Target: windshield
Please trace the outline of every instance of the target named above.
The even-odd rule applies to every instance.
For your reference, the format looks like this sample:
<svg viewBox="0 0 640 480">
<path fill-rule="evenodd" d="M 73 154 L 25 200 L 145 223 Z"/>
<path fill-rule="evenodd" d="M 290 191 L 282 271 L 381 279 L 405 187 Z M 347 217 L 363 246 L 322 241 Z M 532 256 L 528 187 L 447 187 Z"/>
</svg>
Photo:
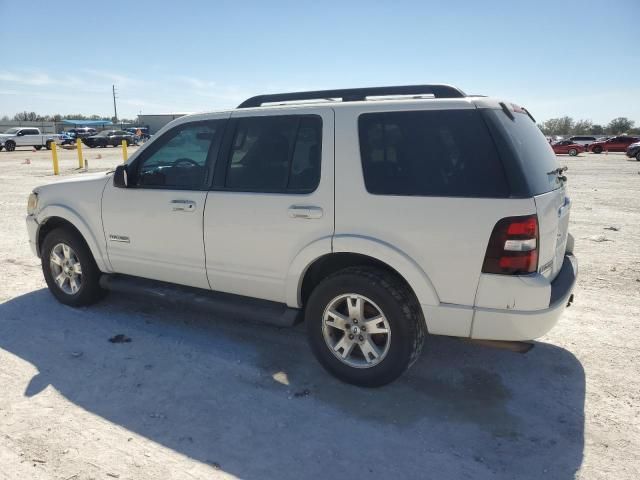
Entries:
<svg viewBox="0 0 640 480">
<path fill-rule="evenodd" d="M 506 169 L 512 182 L 515 191 L 529 195 L 539 195 L 561 187 L 562 183 L 556 172 L 559 166 L 555 155 L 544 135 L 530 117 L 524 113 L 513 112 L 513 120 L 502 110 L 486 109 L 484 113 L 497 144 Z"/>
<path fill-rule="evenodd" d="M 3 133 L 6 134 L 14 134 L 18 132 L 19 130 L 19 128 L 10 128 Z"/>
</svg>

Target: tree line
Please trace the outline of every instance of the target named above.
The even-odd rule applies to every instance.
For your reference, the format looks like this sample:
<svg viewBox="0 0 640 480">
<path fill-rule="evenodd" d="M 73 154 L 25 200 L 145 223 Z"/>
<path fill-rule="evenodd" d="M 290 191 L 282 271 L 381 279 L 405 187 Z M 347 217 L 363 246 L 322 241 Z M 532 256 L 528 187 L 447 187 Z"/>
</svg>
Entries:
<svg viewBox="0 0 640 480">
<path fill-rule="evenodd" d="M 30 112 L 24 111 L 15 114 L 12 118 L 6 115 L 0 118 L 0 121 L 5 122 L 13 121 L 22 122 L 26 121 L 37 122 L 59 122 L 63 120 L 100 120 L 111 121 L 115 123 L 134 123 L 137 121 L 123 118 L 117 119 L 114 117 L 95 115 L 71 114 L 63 115 L 59 114 L 49 115 L 41 115 L 35 112 Z"/>
<path fill-rule="evenodd" d="M 633 134 L 640 134 L 640 128 L 634 128 L 635 122 L 625 117 L 618 117 L 612 120 L 606 125 L 595 124 L 590 120 L 581 119 L 576 121 L 572 118 L 568 116 L 557 118 L 552 118 L 538 125 L 544 134 L 549 136 L 558 135 L 617 135 L 626 133 Z"/>
<path fill-rule="evenodd" d="M 616 135 L 625 133 L 634 134 L 640 134 L 640 127 L 634 127 L 635 122 L 625 117 L 619 117 L 612 120 L 606 125 L 594 124 L 591 120 L 581 119 L 576 121 L 571 117 L 566 116 L 558 118 L 551 118 L 538 125 L 544 134 L 549 136 L 560 135 Z M 56 114 L 52 115 L 41 115 L 34 112 L 23 111 L 15 114 L 12 119 L 6 115 L 0 118 L 0 121 L 12 121 L 59 122 L 66 119 L 91 120 L 102 120 L 111 121 L 115 123 L 135 123 L 135 120 L 121 118 L 116 122 L 116 117 L 111 117 L 96 115 L 71 114 L 65 115 Z"/>
</svg>

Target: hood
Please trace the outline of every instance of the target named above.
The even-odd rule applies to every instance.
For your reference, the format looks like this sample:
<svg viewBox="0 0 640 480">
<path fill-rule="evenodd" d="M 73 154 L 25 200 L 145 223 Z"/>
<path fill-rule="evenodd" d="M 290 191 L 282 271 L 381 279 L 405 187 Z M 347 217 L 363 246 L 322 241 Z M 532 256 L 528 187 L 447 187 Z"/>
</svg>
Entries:
<svg viewBox="0 0 640 480">
<path fill-rule="evenodd" d="M 78 174 L 62 179 L 62 180 L 38 187 L 33 190 L 37 193 L 44 193 L 50 190 L 56 190 L 80 187 L 84 187 L 86 186 L 90 188 L 92 183 L 98 188 L 107 181 L 111 177 L 113 172 L 109 171 L 110 172 L 102 172 L 83 174 Z"/>
</svg>

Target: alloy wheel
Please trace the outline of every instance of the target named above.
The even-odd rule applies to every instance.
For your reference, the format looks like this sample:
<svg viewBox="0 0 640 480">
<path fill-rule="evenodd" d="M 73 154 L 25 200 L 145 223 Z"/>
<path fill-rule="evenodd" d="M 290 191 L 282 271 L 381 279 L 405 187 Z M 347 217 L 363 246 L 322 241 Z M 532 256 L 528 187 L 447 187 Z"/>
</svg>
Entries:
<svg viewBox="0 0 640 480">
<path fill-rule="evenodd" d="M 74 295 L 79 291 L 82 285 L 82 267 L 76 252 L 68 245 L 64 243 L 58 243 L 51 249 L 50 258 L 50 267 L 52 276 L 57 286 L 65 293 L 69 295 Z"/>
<path fill-rule="evenodd" d="M 356 368 L 370 368 L 379 364 L 387 355 L 391 342 L 391 330 L 389 322 L 381 309 L 370 299 L 362 295 L 350 293 L 336 297 L 330 301 L 323 314 L 322 330 L 325 343 L 334 356 L 346 365 Z"/>
</svg>

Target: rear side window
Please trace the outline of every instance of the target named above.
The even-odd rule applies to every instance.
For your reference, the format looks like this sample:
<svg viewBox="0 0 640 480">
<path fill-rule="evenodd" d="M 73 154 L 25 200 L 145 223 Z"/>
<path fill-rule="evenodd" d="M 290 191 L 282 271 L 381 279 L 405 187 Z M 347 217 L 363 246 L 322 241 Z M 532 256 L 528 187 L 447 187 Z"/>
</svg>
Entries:
<svg viewBox="0 0 640 480">
<path fill-rule="evenodd" d="M 541 131 L 527 114 L 514 112 L 512 120 L 501 110 L 486 109 L 482 111 L 497 143 L 502 158 L 517 196 L 533 196 L 548 192 L 561 187 L 562 183 L 555 171 L 559 167 L 555 154 Z"/>
<path fill-rule="evenodd" d="M 365 184 L 368 192 L 381 195 L 477 197 L 509 197 L 509 190 L 500 159 L 488 130 L 478 111 L 473 110 L 391 112 L 364 114 L 359 117 L 359 128 L 360 146 Z"/>
<path fill-rule="evenodd" d="M 225 183 L 227 189 L 241 191 L 295 193 L 306 193 L 316 190 L 320 176 L 321 150 L 322 122 L 320 116 L 310 115 L 303 116 L 271 116 L 244 118 L 238 119 L 232 142 Z"/>
</svg>

